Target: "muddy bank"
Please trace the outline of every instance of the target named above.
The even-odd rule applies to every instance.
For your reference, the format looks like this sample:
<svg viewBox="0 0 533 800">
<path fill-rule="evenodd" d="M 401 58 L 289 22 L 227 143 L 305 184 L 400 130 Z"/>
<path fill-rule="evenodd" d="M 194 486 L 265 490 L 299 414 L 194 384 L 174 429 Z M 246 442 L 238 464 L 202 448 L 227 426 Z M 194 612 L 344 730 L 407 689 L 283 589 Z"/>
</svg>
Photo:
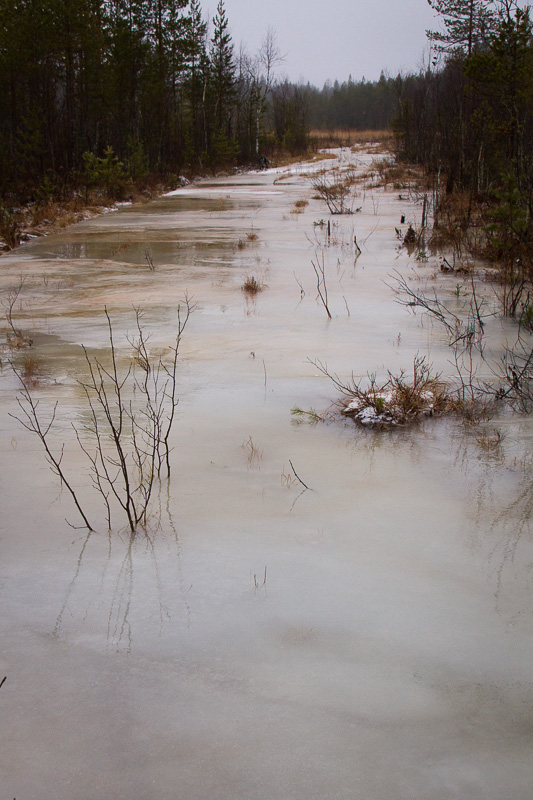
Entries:
<svg viewBox="0 0 533 800">
<path fill-rule="evenodd" d="M 123 201 L 103 197 L 89 200 L 80 193 L 73 193 L 72 198 L 64 202 L 51 200 L 43 204 L 33 203 L 8 211 L 3 208 L 0 220 L 0 255 L 11 251 L 35 239 L 59 231 L 88 219 L 115 211 L 121 207 L 139 203 L 145 203 L 167 192 L 173 187 L 160 185 L 150 190 L 136 190 Z M 183 177 L 181 185 L 186 185 L 189 181 Z"/>
</svg>

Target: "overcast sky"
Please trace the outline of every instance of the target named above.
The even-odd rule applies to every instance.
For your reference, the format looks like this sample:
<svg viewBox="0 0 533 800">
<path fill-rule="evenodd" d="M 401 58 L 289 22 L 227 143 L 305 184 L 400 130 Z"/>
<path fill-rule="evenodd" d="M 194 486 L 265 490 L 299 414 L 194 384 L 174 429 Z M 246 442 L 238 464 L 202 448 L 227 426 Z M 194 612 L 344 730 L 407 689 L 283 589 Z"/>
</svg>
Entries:
<svg viewBox="0 0 533 800">
<path fill-rule="evenodd" d="M 394 75 L 399 71 L 415 71 L 427 55 L 426 29 L 438 27 L 438 23 L 426 0 L 266 0 L 260 3 L 255 0 L 225 0 L 225 6 L 237 51 L 241 42 L 246 43 L 251 53 L 258 49 L 269 26 L 275 31 L 280 49 L 286 56 L 284 63 L 278 69 L 278 76 L 285 75 L 294 82 L 302 78 L 321 88 L 326 80 L 347 80 L 350 74 L 355 81 L 364 77 L 369 80 L 377 80 L 382 69 Z M 206 15 L 214 16 L 217 0 L 204 0 L 202 6 Z"/>
</svg>

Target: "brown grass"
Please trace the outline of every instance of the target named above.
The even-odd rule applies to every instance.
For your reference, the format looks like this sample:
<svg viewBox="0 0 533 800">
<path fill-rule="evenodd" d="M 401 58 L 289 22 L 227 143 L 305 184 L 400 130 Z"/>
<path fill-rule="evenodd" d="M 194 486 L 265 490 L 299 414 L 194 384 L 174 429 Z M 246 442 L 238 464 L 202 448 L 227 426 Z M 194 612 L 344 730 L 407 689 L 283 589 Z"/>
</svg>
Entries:
<svg viewBox="0 0 533 800">
<path fill-rule="evenodd" d="M 362 178 L 371 180 L 374 187 L 385 187 L 391 183 L 397 191 L 411 185 L 423 186 L 425 184 L 423 172 L 420 168 L 395 160 L 391 155 L 373 159 L 369 169 Z"/>
<path fill-rule="evenodd" d="M 0 238 L 3 242 L 6 249 L 13 249 L 17 247 L 20 241 L 21 225 L 21 219 L 19 214 L 12 214 L 6 210 L 0 208 Z"/>
<path fill-rule="evenodd" d="M 406 425 L 424 416 L 431 416 L 454 411 L 456 407 L 451 403 L 449 390 L 438 374 L 433 373 L 431 366 L 424 357 L 416 356 L 413 362 L 412 376 L 408 377 L 404 369 L 397 376 L 389 371 L 387 380 L 378 381 L 376 374 L 369 374 L 364 382 L 353 379 L 347 384 L 328 371 L 327 367 L 319 361 L 310 362 L 332 381 L 343 396 L 340 403 L 342 413 L 364 424 L 383 426 Z"/>
<path fill-rule="evenodd" d="M 42 366 L 38 357 L 34 354 L 30 353 L 26 353 L 23 358 L 22 362 L 21 375 L 24 384 L 28 386 L 37 386 L 40 380 L 42 373 Z"/>
<path fill-rule="evenodd" d="M 311 146 L 317 149 L 343 147 L 361 147 L 370 144 L 386 149 L 392 147 L 393 141 L 393 134 L 388 130 L 361 130 L 338 129 L 334 130 L 312 130 L 309 135 Z"/>
<path fill-rule="evenodd" d="M 306 152 L 296 155 L 292 155 L 288 153 L 282 152 L 278 155 L 272 157 L 273 166 L 277 168 L 283 167 L 287 167 L 293 164 L 310 161 L 311 162 L 316 162 L 329 160 L 337 158 L 334 154 L 326 152 L 316 152 L 316 150 L 312 144 Z M 275 181 L 283 180 L 285 176 L 278 176 Z M 285 178 L 290 177 L 290 174 L 286 174 Z"/>
<path fill-rule="evenodd" d="M 15 329 L 15 331 L 11 331 L 7 333 L 7 346 L 13 350 L 17 350 L 22 349 L 27 347 L 31 347 L 33 340 L 29 337 L 24 334 L 20 331 Z"/>
<path fill-rule="evenodd" d="M 0 208 L 0 252 L 3 239 L 6 249 L 12 249 L 32 236 L 41 236 L 66 227 L 101 213 L 104 208 L 114 207 L 115 200 L 98 191 L 91 192 L 86 196 L 73 188 L 68 196 L 60 200 L 51 199 L 38 203 L 32 203 L 12 214 Z M 125 199 L 131 202 L 142 203 L 147 202 L 154 197 L 162 194 L 175 186 L 154 181 L 146 182 L 140 187 L 129 186 Z"/>
<path fill-rule="evenodd" d="M 260 281 L 259 281 L 252 275 L 247 276 L 241 288 L 244 293 L 250 296 L 254 296 L 262 291 L 267 286 Z"/>
<path fill-rule="evenodd" d="M 457 190 L 450 194 L 443 195 L 440 199 L 434 217 L 434 224 L 430 242 L 433 247 L 440 248 L 446 247 L 452 249 L 455 255 L 460 257 L 465 253 L 475 256 L 481 256 L 486 255 L 485 250 L 487 242 L 487 236 L 485 228 L 487 221 L 484 217 L 484 208 L 472 202 L 468 193 Z"/>
<path fill-rule="evenodd" d="M 303 214 L 307 205 L 308 205 L 308 200 L 298 200 L 294 203 L 294 207 L 291 209 L 290 213 L 294 215 Z"/>
</svg>

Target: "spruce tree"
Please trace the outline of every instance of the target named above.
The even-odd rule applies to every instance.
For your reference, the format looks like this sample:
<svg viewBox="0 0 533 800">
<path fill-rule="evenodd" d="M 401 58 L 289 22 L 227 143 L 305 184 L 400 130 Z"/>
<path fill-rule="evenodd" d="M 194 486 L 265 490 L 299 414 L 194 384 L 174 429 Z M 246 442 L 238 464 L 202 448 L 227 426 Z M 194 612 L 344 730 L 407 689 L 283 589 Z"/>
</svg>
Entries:
<svg viewBox="0 0 533 800">
<path fill-rule="evenodd" d="M 214 107 L 215 137 L 222 137 L 229 140 L 231 133 L 231 106 L 235 95 L 236 69 L 232 39 L 228 27 L 228 21 L 223 0 L 219 0 L 216 14 L 213 20 L 214 30 L 211 42 L 210 53 L 212 84 Z"/>
</svg>

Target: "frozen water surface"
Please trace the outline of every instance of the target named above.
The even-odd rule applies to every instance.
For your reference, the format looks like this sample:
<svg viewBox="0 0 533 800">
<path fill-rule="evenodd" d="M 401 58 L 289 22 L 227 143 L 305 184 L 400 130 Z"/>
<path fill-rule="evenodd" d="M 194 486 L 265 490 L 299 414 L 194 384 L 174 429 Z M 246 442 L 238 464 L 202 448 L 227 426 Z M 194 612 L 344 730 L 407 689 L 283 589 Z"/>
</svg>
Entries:
<svg viewBox="0 0 533 800">
<path fill-rule="evenodd" d="M 16 309 L 17 324 L 32 336 L 41 374 L 33 390 L 43 414 L 59 401 L 56 443 L 66 442 L 65 463 L 98 526 L 94 534 L 68 526 L 79 524 L 68 495 L 60 491 L 37 442 L 7 413 L 16 413 L 17 382 L 5 365 L 0 379 L 2 475 L 2 643 L 0 669 L 2 792 L 3 798 L 150 800 L 528 800 L 532 783 L 532 662 L 531 421 L 508 415 L 490 422 L 506 435 L 500 448 L 487 449 L 456 419 L 429 420 L 412 429 L 368 432 L 345 420 L 314 426 L 294 423 L 293 405 L 325 411 L 337 396 L 334 387 L 308 360 L 318 358 L 343 377 L 410 367 L 415 353 L 428 353 L 438 369 L 451 371 L 443 334 L 400 308 L 385 281 L 393 269 L 428 280 L 437 262 L 414 263 L 395 238 L 401 214 L 419 222 L 422 208 L 391 191 L 360 189 L 356 215 L 334 218 L 326 268 L 332 321 L 317 302 L 311 259 L 326 230 L 312 224 L 328 217 L 300 166 L 282 176 L 277 171 L 209 180 L 140 207 L 128 207 L 25 246 L 0 260 L 3 292 L 26 279 Z M 98 354 L 106 347 L 105 305 L 111 314 L 121 358 L 130 350 L 123 335 L 134 328 L 133 306 L 142 306 L 152 348 L 166 348 L 173 342 L 177 305 L 187 290 L 198 305 L 183 338 L 179 375 L 180 404 L 172 438 L 173 476 L 154 505 L 161 522 L 131 538 L 126 530 L 107 533 L 102 509 L 92 497 L 87 466 L 72 439 L 71 423 L 83 421 L 81 342 Z M 251 274 L 267 286 L 251 300 L 239 288 Z M 451 299 L 457 279 L 438 275 L 439 287 Z M 309 490 L 291 479 L 289 459 Z M 299 199 L 310 200 L 302 214 L 291 213 Z M 363 252 L 354 265 L 353 233 Z M 372 156 L 353 155 L 361 171 Z M 147 248 L 156 270 L 147 267 Z"/>
</svg>

